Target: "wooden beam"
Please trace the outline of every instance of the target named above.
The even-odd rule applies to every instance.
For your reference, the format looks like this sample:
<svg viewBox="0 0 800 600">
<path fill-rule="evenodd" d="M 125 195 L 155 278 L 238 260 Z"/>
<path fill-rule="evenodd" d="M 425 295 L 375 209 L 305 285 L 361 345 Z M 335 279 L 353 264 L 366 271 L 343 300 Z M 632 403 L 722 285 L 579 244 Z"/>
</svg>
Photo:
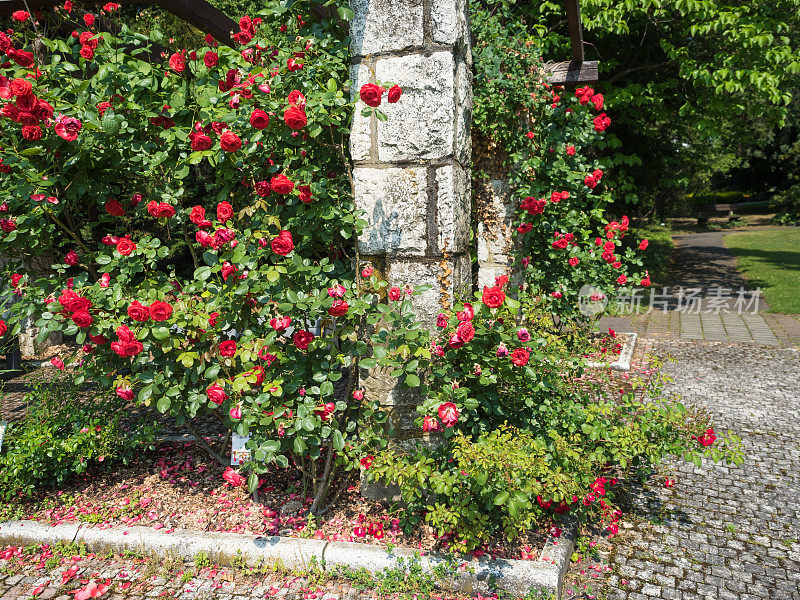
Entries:
<svg viewBox="0 0 800 600">
<path fill-rule="evenodd" d="M 580 62 L 570 61 L 545 65 L 546 79 L 552 85 L 565 85 L 597 82 L 599 78 L 598 69 L 598 61 L 586 61 Z"/>
<path fill-rule="evenodd" d="M 579 63 L 584 61 L 584 55 L 582 29 L 579 0 L 565 0 L 565 5 L 572 50 L 572 61 Z"/>
<path fill-rule="evenodd" d="M 156 0 L 158 5 L 204 32 L 210 34 L 216 39 L 232 47 L 238 46 L 231 36 L 234 32 L 239 30 L 238 23 L 204 0 Z"/>
</svg>

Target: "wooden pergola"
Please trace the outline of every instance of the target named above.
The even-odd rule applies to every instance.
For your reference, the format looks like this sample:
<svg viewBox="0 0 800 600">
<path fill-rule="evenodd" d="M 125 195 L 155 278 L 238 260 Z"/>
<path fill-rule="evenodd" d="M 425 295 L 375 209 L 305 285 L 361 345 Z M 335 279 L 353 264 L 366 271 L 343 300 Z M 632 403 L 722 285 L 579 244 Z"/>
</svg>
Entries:
<svg viewBox="0 0 800 600">
<path fill-rule="evenodd" d="M 572 60 L 565 62 L 554 63 L 547 66 L 548 82 L 552 84 L 562 85 L 597 82 L 599 78 L 598 71 L 599 61 L 585 61 L 579 0 L 565 0 L 565 5 L 572 52 Z"/>
</svg>

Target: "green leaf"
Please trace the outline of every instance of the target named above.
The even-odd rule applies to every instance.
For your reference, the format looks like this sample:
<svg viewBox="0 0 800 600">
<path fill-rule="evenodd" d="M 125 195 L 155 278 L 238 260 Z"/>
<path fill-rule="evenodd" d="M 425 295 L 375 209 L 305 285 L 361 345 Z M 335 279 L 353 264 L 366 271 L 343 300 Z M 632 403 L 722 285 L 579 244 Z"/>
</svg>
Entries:
<svg viewBox="0 0 800 600">
<path fill-rule="evenodd" d="M 350 21 L 354 18 L 355 14 L 352 10 L 346 7 L 342 6 L 337 8 L 337 12 L 340 18 L 345 21 Z"/>
<path fill-rule="evenodd" d="M 495 506 L 499 506 L 503 504 L 508 500 L 510 495 L 508 491 L 502 491 L 496 496 L 494 500 L 494 504 Z"/>
<path fill-rule="evenodd" d="M 418 387 L 421 383 L 421 382 L 418 376 L 414 374 L 407 374 L 405 380 L 406 384 L 411 387 Z"/>
</svg>

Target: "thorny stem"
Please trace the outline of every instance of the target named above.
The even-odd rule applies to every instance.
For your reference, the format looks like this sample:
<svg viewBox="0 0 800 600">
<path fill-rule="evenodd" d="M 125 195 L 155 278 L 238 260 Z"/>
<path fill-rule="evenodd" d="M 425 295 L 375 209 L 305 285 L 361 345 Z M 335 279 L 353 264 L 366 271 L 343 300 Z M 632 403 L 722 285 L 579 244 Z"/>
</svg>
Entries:
<svg viewBox="0 0 800 600">
<path fill-rule="evenodd" d="M 186 424 L 187 429 L 192 433 L 200 444 L 216 462 L 223 466 L 229 466 L 228 461 L 221 455 L 217 453 L 189 421 L 187 421 Z"/>
</svg>

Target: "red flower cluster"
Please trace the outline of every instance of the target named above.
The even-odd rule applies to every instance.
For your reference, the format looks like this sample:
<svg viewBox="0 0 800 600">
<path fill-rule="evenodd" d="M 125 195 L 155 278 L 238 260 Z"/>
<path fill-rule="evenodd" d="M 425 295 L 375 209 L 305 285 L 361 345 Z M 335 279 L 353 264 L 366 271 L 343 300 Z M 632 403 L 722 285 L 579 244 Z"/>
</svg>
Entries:
<svg viewBox="0 0 800 600">
<path fill-rule="evenodd" d="M 143 305 L 138 301 L 134 300 L 129 306 L 127 310 L 128 316 L 136 322 L 145 322 L 151 319 L 158 322 L 162 322 L 171 318 L 173 311 L 173 307 L 168 303 L 160 301 L 155 301 L 148 306 Z"/>
<path fill-rule="evenodd" d="M 542 214 L 545 208 L 547 203 L 547 199 L 536 199 L 532 197 L 526 197 L 521 204 L 521 209 L 526 211 L 532 215 Z"/>
<path fill-rule="evenodd" d="M 372 83 L 367 83 L 362 86 L 359 93 L 360 99 L 366 104 L 371 107 L 376 107 L 380 106 L 382 100 L 382 96 L 387 90 L 379 85 Z M 387 99 L 389 103 L 394 103 L 398 102 L 402 94 L 402 90 L 397 84 L 388 89 Z"/>
<path fill-rule="evenodd" d="M 84 328 L 88 328 L 93 324 L 94 320 L 89 311 L 92 307 L 92 303 L 89 299 L 78 294 L 70 289 L 64 289 L 57 300 L 59 304 L 63 309 L 62 314 L 69 315 L 70 319 L 79 327 Z"/>
<path fill-rule="evenodd" d="M 143 344 L 137 340 L 134 333 L 123 324 L 116 329 L 116 334 L 119 340 L 111 343 L 112 350 L 121 357 L 126 358 L 135 356 L 143 351 Z"/>
<path fill-rule="evenodd" d="M 586 176 L 584 180 L 584 184 L 591 189 L 594 189 L 599 182 L 603 176 L 603 171 L 600 169 L 596 169 L 590 174 Z"/>
<path fill-rule="evenodd" d="M 0 76 L 0 98 L 15 101 L 4 104 L 0 111 L 0 115 L 22 125 L 21 133 L 23 138 L 30 141 L 40 140 L 43 135 L 41 125 L 50 126 L 54 113 L 54 108 L 47 102 L 38 98 L 33 92 L 33 86 L 27 79 L 17 78 L 10 80 L 4 76 Z M 65 117 L 60 117 L 56 124 L 56 132 L 62 137 L 71 141 L 77 138 L 77 133 L 80 129 L 80 122 L 76 120 L 77 126 L 73 126 L 72 121 Z M 73 130 L 75 135 L 70 140 Z"/>
</svg>

